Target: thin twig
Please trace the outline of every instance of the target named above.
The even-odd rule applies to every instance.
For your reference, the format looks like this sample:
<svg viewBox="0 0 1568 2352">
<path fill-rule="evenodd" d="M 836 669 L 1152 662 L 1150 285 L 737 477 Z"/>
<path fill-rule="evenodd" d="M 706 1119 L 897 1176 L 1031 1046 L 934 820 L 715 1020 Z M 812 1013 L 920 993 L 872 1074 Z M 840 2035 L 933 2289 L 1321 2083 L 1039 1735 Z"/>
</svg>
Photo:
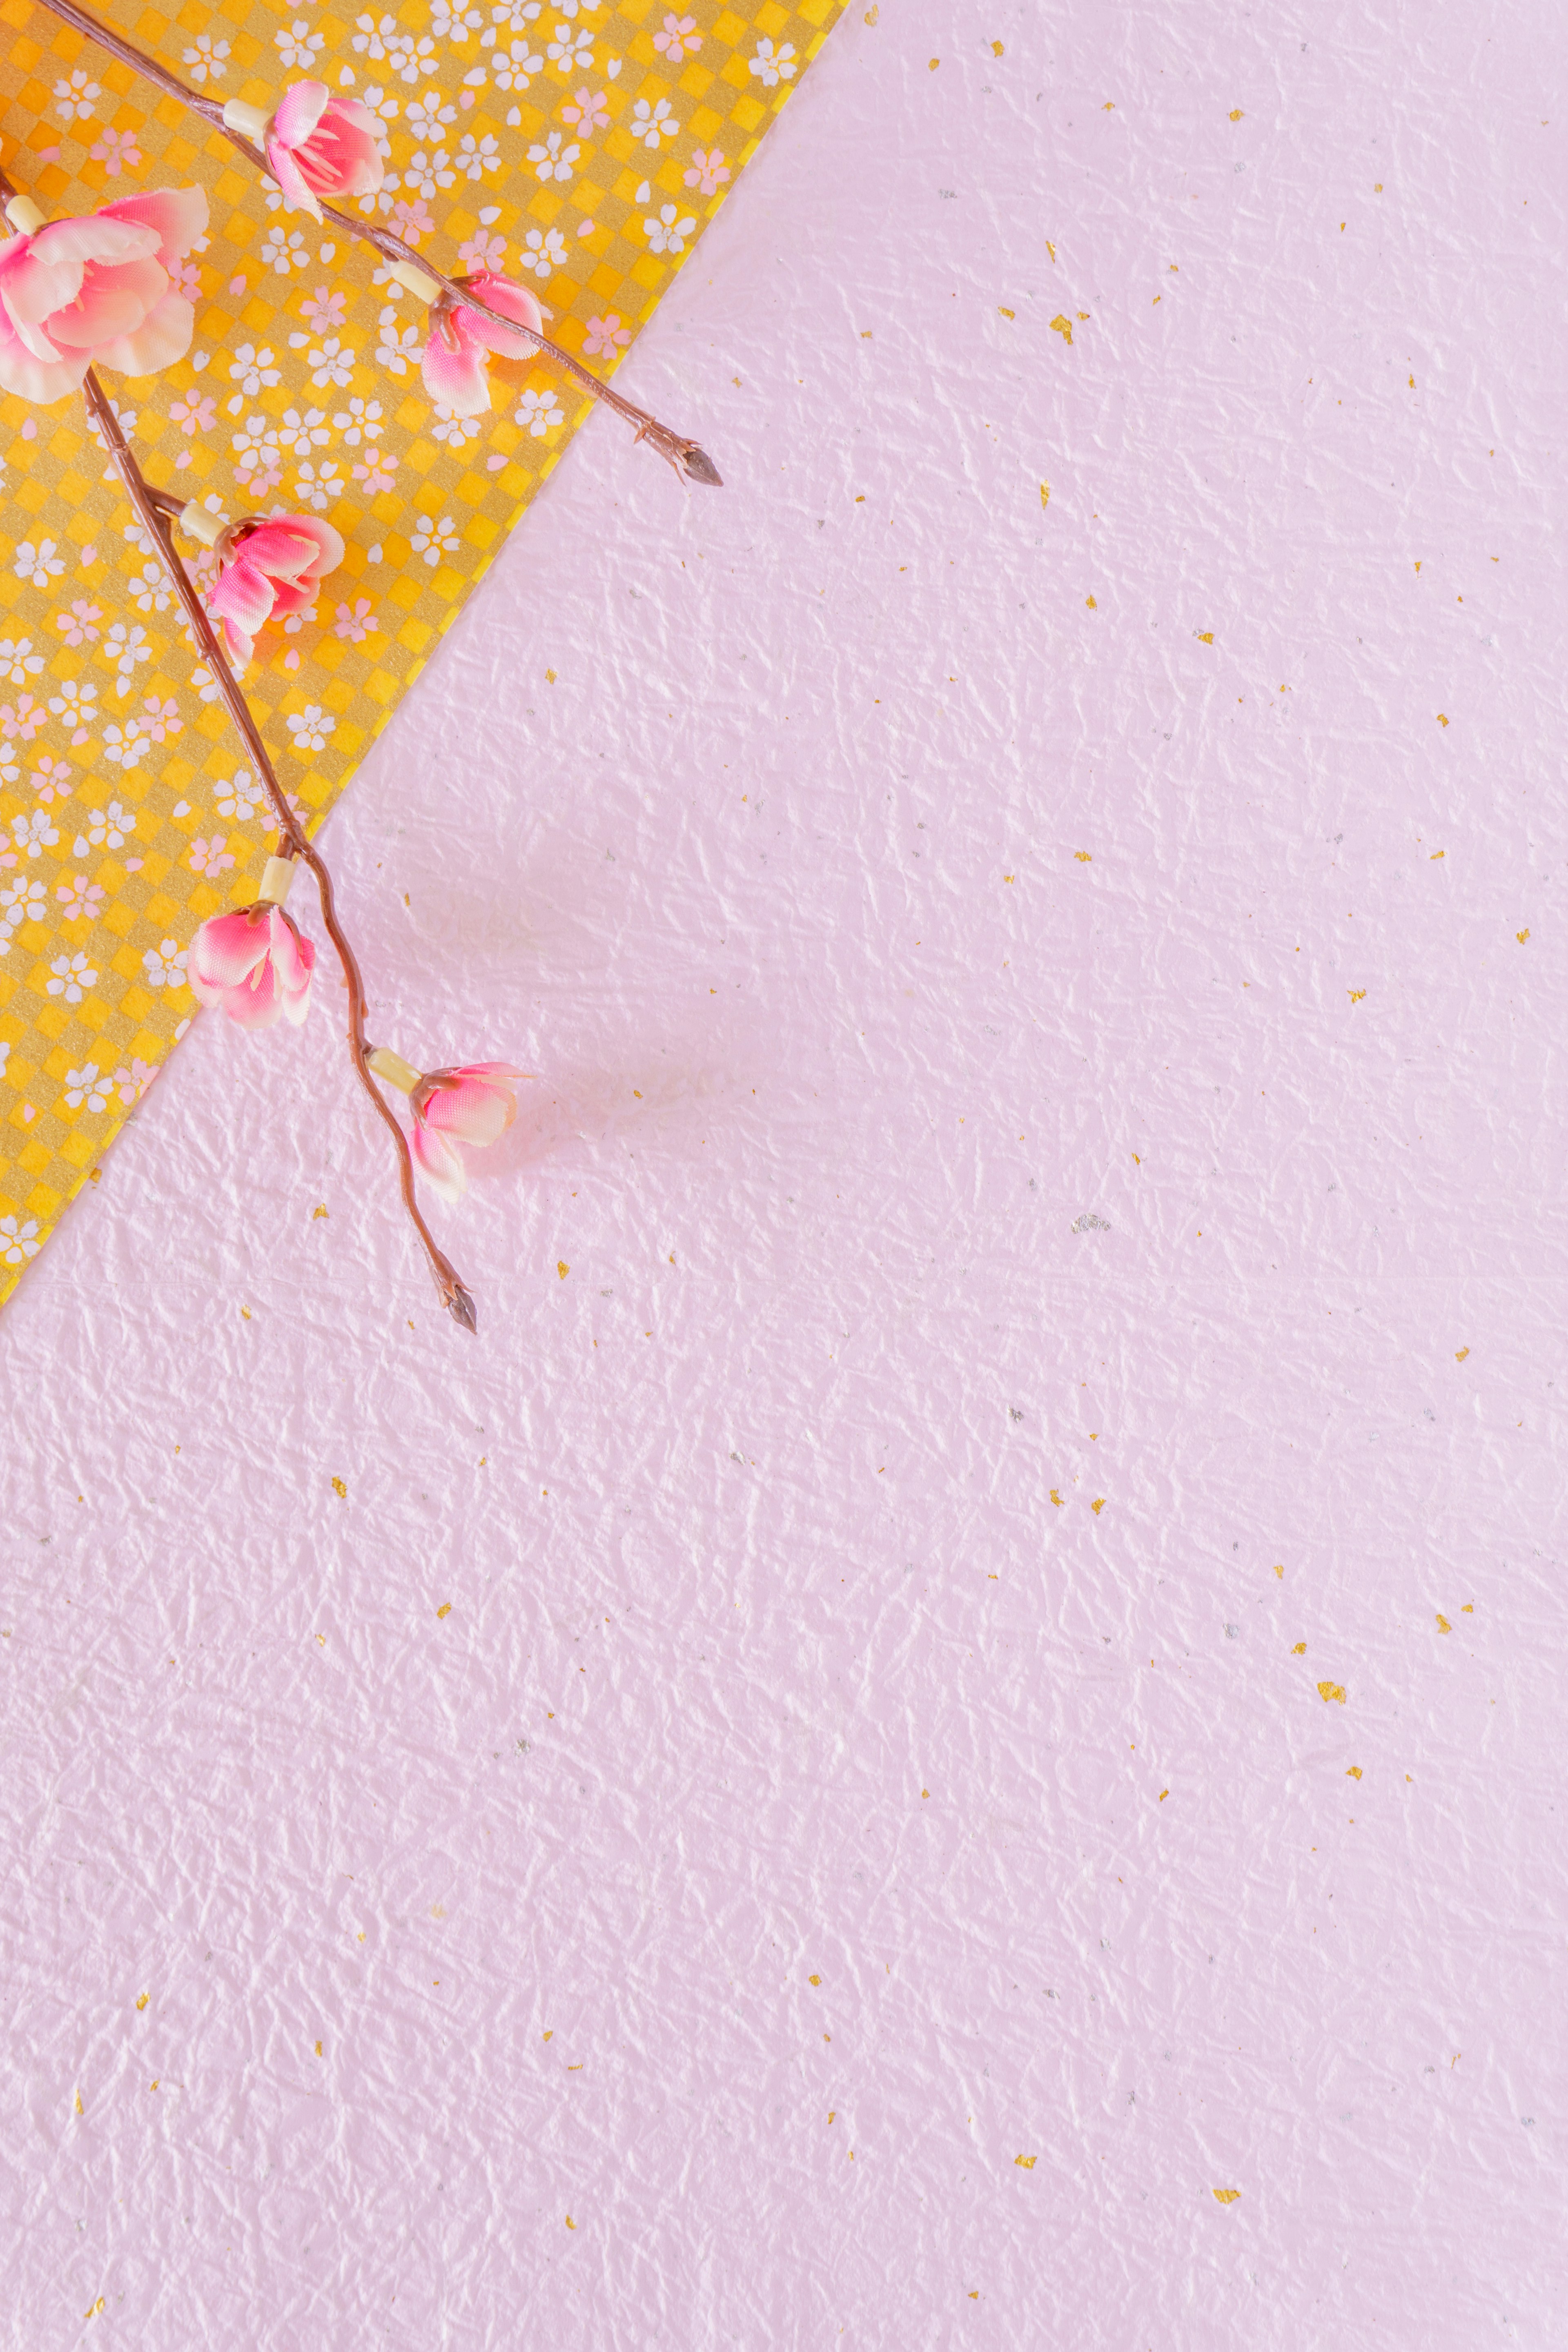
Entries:
<svg viewBox="0 0 1568 2352">
<path fill-rule="evenodd" d="M 95 373 L 89 368 L 81 389 L 88 412 L 96 423 L 142 523 L 155 544 L 192 629 L 198 649 L 256 765 L 280 829 L 279 851 L 303 859 L 316 877 L 324 924 L 342 967 L 348 995 L 348 1042 L 355 1074 L 396 1144 L 403 1203 L 423 1244 L 444 1308 L 468 1331 L 477 1329 L 473 1298 L 429 1231 L 416 1202 L 407 1139 L 370 1071 L 363 1022 L 368 1010 L 360 966 L 337 917 L 330 872 L 289 804 L 217 635 L 184 562 L 174 545 L 168 509 L 182 510 L 184 503 L 147 484 Z"/>
<path fill-rule="evenodd" d="M 428 274 L 452 301 L 504 328 L 510 335 L 525 337 L 599 400 L 637 428 L 636 439 L 645 440 L 684 478 L 704 486 L 723 486 L 714 463 L 696 441 L 680 436 L 625 398 L 559 345 L 539 332 L 489 308 L 459 280 L 447 277 L 391 230 L 359 220 L 330 205 L 321 205 L 322 215 L 338 229 L 376 250 L 385 261 L 413 262 Z M 165 67 L 70 0 L 40 0 L 46 9 L 198 114 L 265 174 L 269 171 L 266 156 L 253 142 L 224 123 L 222 102 L 195 91 Z"/>
</svg>

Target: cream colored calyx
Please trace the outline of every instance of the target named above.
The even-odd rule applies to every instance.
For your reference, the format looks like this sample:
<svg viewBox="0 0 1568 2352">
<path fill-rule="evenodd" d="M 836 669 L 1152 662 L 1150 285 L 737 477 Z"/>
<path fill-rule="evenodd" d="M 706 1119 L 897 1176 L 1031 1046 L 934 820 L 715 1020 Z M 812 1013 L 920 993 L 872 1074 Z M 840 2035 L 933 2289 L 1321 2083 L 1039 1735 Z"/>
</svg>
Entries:
<svg viewBox="0 0 1568 2352">
<path fill-rule="evenodd" d="M 387 275 L 406 290 L 428 303 L 436 299 L 442 290 L 438 280 L 412 262 L 395 262 L 387 265 Z"/>
<path fill-rule="evenodd" d="M 271 903 L 281 907 L 286 902 L 293 879 L 298 861 L 274 856 L 268 858 L 264 872 L 257 903 Z"/>
<path fill-rule="evenodd" d="M 390 1048 L 379 1045 L 368 1055 L 368 1066 L 371 1070 L 406 1095 L 411 1093 L 422 1081 L 423 1075 Z"/>
<path fill-rule="evenodd" d="M 179 518 L 181 529 L 189 536 L 209 548 L 216 546 L 223 532 L 229 527 L 227 519 L 221 510 L 213 512 L 192 502 L 184 507 Z"/>
<path fill-rule="evenodd" d="M 255 144 L 263 147 L 271 118 L 268 111 L 244 101 L 236 100 L 226 102 L 222 118 L 225 127 L 249 139 Z"/>
<path fill-rule="evenodd" d="M 16 230 L 23 234 L 33 234 L 47 225 L 47 216 L 31 198 L 22 194 L 11 197 L 5 204 L 5 217 Z"/>
</svg>

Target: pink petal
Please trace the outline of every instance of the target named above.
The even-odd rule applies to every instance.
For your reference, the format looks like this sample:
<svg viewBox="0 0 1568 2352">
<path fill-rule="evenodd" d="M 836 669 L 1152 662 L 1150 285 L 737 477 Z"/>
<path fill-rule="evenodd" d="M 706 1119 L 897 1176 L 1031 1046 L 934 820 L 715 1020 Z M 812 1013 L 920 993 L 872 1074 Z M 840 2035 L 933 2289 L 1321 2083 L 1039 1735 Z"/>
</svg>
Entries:
<svg viewBox="0 0 1568 2352">
<path fill-rule="evenodd" d="M 208 611 L 226 623 L 231 621 L 250 637 L 270 618 L 276 595 L 271 579 L 258 567 L 249 562 L 243 552 L 224 568 L 208 599 Z"/>
<path fill-rule="evenodd" d="M 317 197 L 293 152 L 276 140 L 269 140 L 266 151 L 268 166 L 285 199 L 285 209 L 303 208 L 320 223 L 322 217 Z"/>
<path fill-rule="evenodd" d="M 225 1014 L 247 1032 L 273 1026 L 285 1010 L 277 984 L 274 968 L 269 959 L 258 966 L 252 980 L 224 991 L 216 998 Z"/>
<path fill-rule="evenodd" d="M 184 357 L 190 346 L 194 333 L 194 308 L 187 299 L 171 291 L 163 296 L 136 332 L 121 336 L 94 349 L 94 363 L 134 377 L 154 373 Z"/>
<path fill-rule="evenodd" d="M 516 1097 L 511 1087 L 474 1067 L 458 1072 L 439 1073 L 435 1075 L 458 1077 L 462 1083 L 454 1087 L 437 1087 L 423 1103 L 420 1116 L 436 1130 L 455 1136 L 470 1146 L 484 1147 L 493 1143 L 511 1124 L 516 1115 Z"/>
<path fill-rule="evenodd" d="M 199 186 L 182 189 L 161 189 L 119 198 L 100 208 L 97 218 L 153 229 L 158 237 L 157 258 L 167 268 L 184 257 L 207 228 L 209 221 L 207 196 Z"/>
<path fill-rule="evenodd" d="M 281 908 L 273 908 L 270 925 L 272 966 L 276 972 L 285 1016 L 297 1026 L 304 1020 L 309 1003 L 315 957 L 314 942 L 302 939 L 292 921 Z"/>
<path fill-rule="evenodd" d="M 247 908 L 206 919 L 198 929 L 191 947 L 187 969 L 188 982 L 203 1003 L 217 1003 L 224 992 L 247 982 L 259 962 L 268 957 L 270 946 L 270 926 L 264 920 L 253 922 Z"/>
<path fill-rule="evenodd" d="M 38 404 L 52 404 L 79 390 L 89 362 L 89 354 L 83 352 L 48 362 L 39 358 L 11 331 L 8 321 L 0 319 L 0 389 Z"/>
<path fill-rule="evenodd" d="M 102 349 L 113 339 L 135 334 L 168 290 L 168 278 L 160 262 L 150 257 L 118 265 L 88 264 L 79 293 L 73 301 L 51 312 L 46 326 L 52 340 L 64 348 Z"/>
<path fill-rule="evenodd" d="M 342 542 L 337 531 L 310 517 L 289 515 L 270 518 L 245 534 L 240 541 L 236 559 L 275 580 L 313 579 L 333 567 L 333 562 L 342 561 Z"/>
<path fill-rule="evenodd" d="M 289 149 L 299 148 L 309 139 L 332 102 L 328 86 L 319 81 L 308 79 L 289 85 L 272 114 L 272 138 Z"/>
<path fill-rule="evenodd" d="M 541 333 L 543 318 L 537 301 L 526 289 L 493 272 L 482 271 L 471 275 L 466 281 L 466 289 L 490 308 Z M 464 335 L 476 338 L 489 348 L 511 357 L 531 356 L 534 345 L 467 310 L 459 308 L 455 314 Z"/>
<path fill-rule="evenodd" d="M 491 404 L 482 350 L 465 341 L 453 348 L 439 327 L 430 336 L 422 357 L 421 372 L 425 388 L 432 399 L 447 404 L 458 416 L 479 415 L 487 412 Z"/>
<path fill-rule="evenodd" d="M 416 1119 L 411 1143 L 413 1160 L 441 1196 L 452 1202 L 459 1200 L 468 1188 L 467 1174 L 459 1152 L 441 1136 L 433 1134 Z"/>
</svg>

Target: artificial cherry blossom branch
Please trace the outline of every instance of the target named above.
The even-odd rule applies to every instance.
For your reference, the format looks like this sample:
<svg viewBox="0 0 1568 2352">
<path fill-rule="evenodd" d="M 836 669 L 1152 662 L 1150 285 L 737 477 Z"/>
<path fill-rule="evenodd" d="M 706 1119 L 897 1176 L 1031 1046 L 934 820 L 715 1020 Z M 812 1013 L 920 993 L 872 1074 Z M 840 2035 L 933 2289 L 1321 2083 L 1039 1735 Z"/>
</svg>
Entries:
<svg viewBox="0 0 1568 2352">
<path fill-rule="evenodd" d="M 419 273 L 434 280 L 445 303 L 468 310 L 513 338 L 524 337 L 598 399 L 637 428 L 636 439 L 645 440 L 686 480 L 721 488 L 721 478 L 708 454 L 694 440 L 679 436 L 616 392 L 566 351 L 534 329 L 498 311 L 471 293 L 460 278 L 450 278 L 420 257 L 413 264 Z M 270 171 L 267 156 L 253 142 L 225 121 L 226 106 L 191 88 L 169 69 L 70 0 L 41 0 L 46 9 L 199 115 L 262 173 Z M 374 250 L 398 270 L 409 264 L 413 249 L 392 231 L 357 219 L 330 205 L 322 205 L 319 215 Z"/>
<path fill-rule="evenodd" d="M 154 542 L 191 626 L 199 651 L 257 767 L 279 827 L 279 856 L 305 861 L 317 881 L 323 922 L 342 968 L 348 996 L 348 1043 L 355 1074 L 396 1144 L 403 1204 L 422 1243 L 444 1307 L 463 1328 L 477 1330 L 474 1300 L 431 1234 L 416 1203 L 409 1149 L 402 1129 L 372 1075 L 364 1024 L 368 1006 L 359 963 L 338 919 L 330 871 L 290 806 L 222 645 L 182 558 L 174 546 L 167 509 L 184 505 L 147 484 L 93 370 L 88 370 L 83 385 L 84 401 L 103 438 L 141 521 Z"/>
</svg>

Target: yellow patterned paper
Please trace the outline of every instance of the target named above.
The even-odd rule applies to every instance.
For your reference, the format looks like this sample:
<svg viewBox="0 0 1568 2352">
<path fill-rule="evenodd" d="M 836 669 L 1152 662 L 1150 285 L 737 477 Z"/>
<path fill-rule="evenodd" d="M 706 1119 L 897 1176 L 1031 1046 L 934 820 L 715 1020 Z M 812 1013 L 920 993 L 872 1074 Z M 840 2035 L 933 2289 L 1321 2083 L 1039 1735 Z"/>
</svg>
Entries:
<svg viewBox="0 0 1568 2352">
<path fill-rule="evenodd" d="M 184 269 L 197 323 L 187 360 L 149 379 L 102 378 L 151 479 L 236 514 L 288 507 L 329 518 L 348 549 L 312 615 L 264 632 L 244 684 L 285 784 L 321 820 L 593 403 L 548 364 L 491 363 L 491 415 L 455 420 L 428 402 L 411 356 L 423 342 L 423 307 L 389 282 L 374 252 L 296 214 L 203 121 L 26 0 L 1 0 L 0 163 L 52 217 L 153 186 L 201 184 L 210 200 L 210 233 Z M 269 835 L 258 785 L 78 398 L 43 410 L 0 397 L 0 1298 L 7 1295 L 190 1020 L 184 953 L 201 919 L 254 897 Z M 121 4 L 98 13 L 210 97 L 268 106 L 288 80 L 310 78 L 355 95 L 382 119 L 386 185 L 361 206 L 448 272 L 489 265 L 522 280 L 553 313 L 546 331 L 600 373 L 610 373 L 824 40 L 843 0 L 413 0 L 361 13 L 192 0 L 174 16 Z M 664 420 L 702 438 L 700 416 Z"/>
</svg>

